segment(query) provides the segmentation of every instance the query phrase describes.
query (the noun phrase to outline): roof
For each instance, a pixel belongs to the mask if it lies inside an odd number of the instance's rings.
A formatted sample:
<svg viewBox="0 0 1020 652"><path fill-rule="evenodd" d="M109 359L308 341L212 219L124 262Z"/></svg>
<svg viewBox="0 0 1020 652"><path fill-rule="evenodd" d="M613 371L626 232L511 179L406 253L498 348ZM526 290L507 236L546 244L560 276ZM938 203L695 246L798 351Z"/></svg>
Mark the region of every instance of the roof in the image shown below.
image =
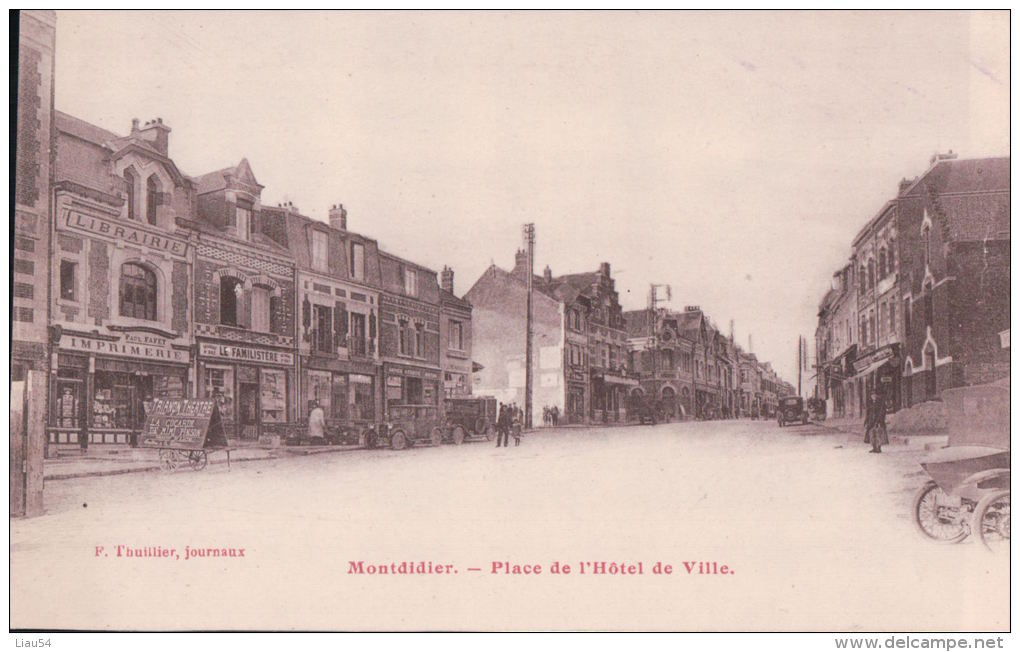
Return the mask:
<svg viewBox="0 0 1020 652"><path fill-rule="evenodd" d="M231 176L235 179L249 178L251 183L261 187L254 175L246 158L242 158L236 165L230 166L194 177L193 181L196 186L198 194L203 194L227 188L228 184L227 177Z"/></svg>
<svg viewBox="0 0 1020 652"><path fill-rule="evenodd" d="M472 308L472 304L465 299L456 297L453 293L441 287L439 291L441 303L447 305L451 305L470 311Z"/></svg>
<svg viewBox="0 0 1020 652"><path fill-rule="evenodd" d="M649 311L646 309L638 310L624 311L623 316L625 321L627 332L630 337L640 337L648 335L648 317Z"/></svg>
<svg viewBox="0 0 1020 652"><path fill-rule="evenodd" d="M938 194L980 192L1005 191L1010 190L1010 156L969 159L943 159L938 161L905 190L900 196L916 196L922 193L924 185L935 185Z"/></svg>
<svg viewBox="0 0 1020 652"><path fill-rule="evenodd" d="M96 144L103 145L124 138L119 135L58 110L54 112L55 124L57 129L66 133Z"/></svg>

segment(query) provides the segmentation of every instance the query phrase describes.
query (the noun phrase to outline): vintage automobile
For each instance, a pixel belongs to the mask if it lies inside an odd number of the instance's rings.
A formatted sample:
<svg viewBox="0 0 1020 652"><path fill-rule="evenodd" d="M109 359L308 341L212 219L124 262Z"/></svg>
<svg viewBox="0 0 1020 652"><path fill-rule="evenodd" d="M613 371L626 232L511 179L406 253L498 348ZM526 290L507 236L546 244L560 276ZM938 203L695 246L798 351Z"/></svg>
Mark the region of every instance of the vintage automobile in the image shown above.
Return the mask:
<svg viewBox="0 0 1020 652"><path fill-rule="evenodd" d="M827 413L826 403L824 399L818 398L809 398L807 402L807 407L809 414L809 419L817 421L821 421L826 419Z"/></svg>
<svg viewBox="0 0 1020 652"><path fill-rule="evenodd" d="M973 533L988 550L1008 552L1010 536L1010 499L1009 378L994 383L946 390L940 395L946 406L949 430L948 445L925 459L920 465L932 479L923 485L915 497L912 512L916 529L929 540L940 543L958 543Z"/></svg>
<svg viewBox="0 0 1020 652"><path fill-rule="evenodd" d="M808 413L805 408L803 398L799 396L788 396L779 400L779 404L776 412L778 425L782 427L788 424L796 424L807 425L808 421Z"/></svg>
<svg viewBox="0 0 1020 652"><path fill-rule="evenodd" d="M468 440L491 440L495 433L495 427L497 416L497 400L493 397L471 397L469 398L449 398L444 400L444 405L446 424L444 430L444 440L459 445Z"/></svg>
<svg viewBox="0 0 1020 652"><path fill-rule="evenodd" d="M661 421L668 421L668 417L661 403L640 399L632 408L637 416L637 420L641 424L657 425Z"/></svg>
<svg viewBox="0 0 1020 652"><path fill-rule="evenodd" d="M381 423L367 429L361 436L363 446L367 448L388 447L394 450L402 450L408 447L418 445L430 445L437 446L442 443L444 431L442 418L439 407L435 405L401 405L387 407L387 418Z"/></svg>

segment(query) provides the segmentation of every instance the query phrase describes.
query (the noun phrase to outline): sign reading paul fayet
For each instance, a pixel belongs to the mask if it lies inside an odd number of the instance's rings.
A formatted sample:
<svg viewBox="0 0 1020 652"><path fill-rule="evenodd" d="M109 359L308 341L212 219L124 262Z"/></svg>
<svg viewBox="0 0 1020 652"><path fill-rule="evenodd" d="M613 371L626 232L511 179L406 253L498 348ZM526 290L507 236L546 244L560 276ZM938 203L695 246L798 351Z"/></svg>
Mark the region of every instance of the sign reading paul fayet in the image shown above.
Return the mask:
<svg viewBox="0 0 1020 652"><path fill-rule="evenodd" d="M140 444L145 447L193 450L227 445L219 410L215 401L211 399L154 399L147 412L144 430L140 437Z"/></svg>

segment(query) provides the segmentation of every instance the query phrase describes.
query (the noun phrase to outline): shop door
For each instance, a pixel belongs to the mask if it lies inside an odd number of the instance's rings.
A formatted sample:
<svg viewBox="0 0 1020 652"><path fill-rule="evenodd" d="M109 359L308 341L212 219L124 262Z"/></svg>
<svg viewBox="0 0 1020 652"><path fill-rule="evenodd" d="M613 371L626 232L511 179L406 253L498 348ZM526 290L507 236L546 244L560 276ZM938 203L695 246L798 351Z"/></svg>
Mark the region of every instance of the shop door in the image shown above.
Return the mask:
<svg viewBox="0 0 1020 652"><path fill-rule="evenodd" d="M259 411L259 385L254 383L241 383L239 387L239 408L240 438L245 439L258 439L259 433L258 417Z"/></svg>

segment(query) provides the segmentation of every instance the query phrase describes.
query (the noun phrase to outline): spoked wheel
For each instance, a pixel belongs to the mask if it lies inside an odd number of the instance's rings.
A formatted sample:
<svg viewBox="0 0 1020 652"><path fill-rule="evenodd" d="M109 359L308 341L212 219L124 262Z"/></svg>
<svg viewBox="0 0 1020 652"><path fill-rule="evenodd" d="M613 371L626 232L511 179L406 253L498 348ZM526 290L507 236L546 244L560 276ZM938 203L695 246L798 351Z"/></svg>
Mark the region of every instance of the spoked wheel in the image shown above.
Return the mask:
<svg viewBox="0 0 1020 652"><path fill-rule="evenodd" d="M188 462L195 471L199 471L205 468L208 462L206 451L202 450L198 451L188 451Z"/></svg>
<svg viewBox="0 0 1020 652"><path fill-rule="evenodd" d="M972 528L977 534L982 544L992 552L1008 552L1010 541L1010 489L998 489L989 493L982 498L975 509Z"/></svg>
<svg viewBox="0 0 1020 652"><path fill-rule="evenodd" d="M452 438L455 445L460 445L464 442L466 434L464 428L458 425L453 428L452 434Z"/></svg>
<svg viewBox="0 0 1020 652"><path fill-rule="evenodd" d="M434 446L440 446L442 443L443 433L443 429L437 426L431 430L430 437L430 443Z"/></svg>
<svg viewBox="0 0 1020 652"><path fill-rule="evenodd" d="M484 430L484 434L486 441L490 441L494 438L495 434L495 428L492 424L487 424Z"/></svg>
<svg viewBox="0 0 1020 652"><path fill-rule="evenodd" d="M408 443L407 438L403 431L395 431L391 437L391 448L394 450L402 450L406 448Z"/></svg>
<svg viewBox="0 0 1020 652"><path fill-rule="evenodd" d="M175 471L180 465L182 462L182 457L177 450L171 449L159 449L159 459L161 467L166 471L171 472Z"/></svg>
<svg viewBox="0 0 1020 652"><path fill-rule="evenodd" d="M962 513L963 507L951 504L949 498L934 481L929 481L921 489L915 498L913 506L913 514L915 526L926 538L939 543L958 543L968 536L970 529L968 524Z"/></svg>

